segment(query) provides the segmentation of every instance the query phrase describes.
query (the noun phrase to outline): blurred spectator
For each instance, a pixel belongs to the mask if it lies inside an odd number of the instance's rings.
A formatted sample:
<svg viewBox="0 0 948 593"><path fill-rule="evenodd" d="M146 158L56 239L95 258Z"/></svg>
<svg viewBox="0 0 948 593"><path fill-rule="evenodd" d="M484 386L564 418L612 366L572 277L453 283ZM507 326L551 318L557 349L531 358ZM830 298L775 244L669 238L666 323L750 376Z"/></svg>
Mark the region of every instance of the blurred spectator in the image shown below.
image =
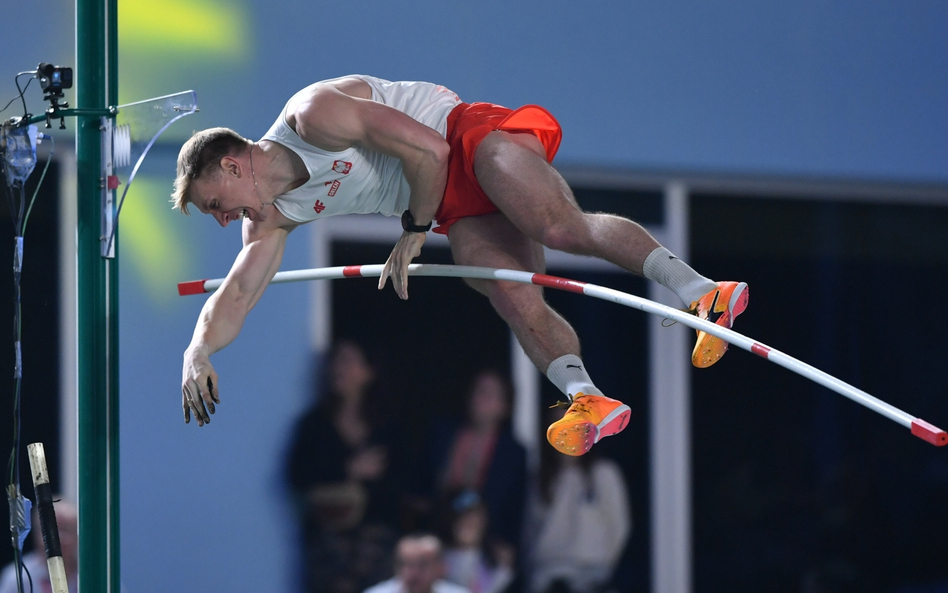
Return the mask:
<svg viewBox="0 0 948 593"><path fill-rule="evenodd" d="M526 453L524 447L514 439L509 420L512 403L512 389L508 380L495 371L483 371L475 376L468 398L467 417L463 424L443 423L436 429L432 449L432 489L438 498L442 499L466 489L478 493L486 508L488 520L486 539L494 554L503 556L515 552L520 540L525 502L526 480Z"/></svg>
<svg viewBox="0 0 948 593"><path fill-rule="evenodd" d="M493 551L487 549L486 535L488 516L486 507L474 491L465 491L453 499L452 503L449 540L451 544L444 553L447 580L465 586L473 593L501 593L512 583L514 575L514 554L505 546Z"/></svg>
<svg viewBox="0 0 948 593"><path fill-rule="evenodd" d="M395 576L366 590L364 593L471 593L468 589L443 580L444 568L441 542L436 536L428 534L416 534L403 537L397 544L395 566Z"/></svg>
<svg viewBox="0 0 948 593"><path fill-rule="evenodd" d="M355 593L385 577L391 564L391 552L396 541L400 498L399 473L394 467L396 437L385 406L387 400L378 393L376 369L369 363L362 348L352 341L340 341L333 350L327 372L328 386L314 406L298 422L288 461L288 480L298 499L302 518L306 590L315 593Z"/></svg>
<svg viewBox="0 0 948 593"><path fill-rule="evenodd" d="M78 548L77 531L77 508L69 502L60 501L54 503L64 567L70 591L77 591L77 552ZM34 508L32 516L32 530L33 550L23 555L23 564L27 571L22 571L22 580L24 591L30 591L29 579L26 574L28 570L33 583L32 590L38 593L51 591L51 587L40 522L36 508ZM16 571L12 562L0 575L0 593L17 593Z"/></svg>
<svg viewBox="0 0 948 593"><path fill-rule="evenodd" d="M575 457L560 454L551 447L543 446L541 450L541 463L536 493L531 498L530 518L531 546L529 589L531 593L594 593L608 590L615 567L631 532L631 508L621 470L615 462L598 457L596 447L583 456Z"/></svg>

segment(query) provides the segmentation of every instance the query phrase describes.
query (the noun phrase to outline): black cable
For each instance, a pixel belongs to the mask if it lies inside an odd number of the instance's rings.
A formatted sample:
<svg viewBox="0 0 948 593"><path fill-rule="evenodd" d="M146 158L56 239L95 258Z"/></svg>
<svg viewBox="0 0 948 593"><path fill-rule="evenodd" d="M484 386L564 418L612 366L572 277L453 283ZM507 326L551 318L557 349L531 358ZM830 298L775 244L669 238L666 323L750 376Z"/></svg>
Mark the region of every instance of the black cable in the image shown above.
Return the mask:
<svg viewBox="0 0 948 593"><path fill-rule="evenodd" d="M21 551L17 548L15 548L14 561L14 566L17 570L17 592L22 593L24 590L22 584L22 573L25 572L29 583L29 589L30 593L34 593L34 585L32 580L32 576L27 565L23 562Z"/></svg>
<svg viewBox="0 0 948 593"><path fill-rule="evenodd" d="M31 574L28 568L24 563L23 566L23 571L26 572L30 587L30 593L33 593L34 589L34 587Z"/></svg>
<svg viewBox="0 0 948 593"><path fill-rule="evenodd" d="M19 489L20 414L20 398L22 377L21 364L21 290L20 282L21 276L20 260L22 239L21 230L21 223L23 216L25 192L21 181L13 186L13 191L20 190L19 208L10 213L14 219L16 243L14 250L14 286L15 290L14 313L14 333L16 361L15 365L14 406L14 440L8 464L9 484L16 487L18 493Z"/></svg>
<svg viewBox="0 0 948 593"><path fill-rule="evenodd" d="M21 593L23 592L22 579L22 570L25 566L22 560L21 550L19 548L15 548L14 555L14 567L16 571L16 579L17 591Z"/></svg>
<svg viewBox="0 0 948 593"><path fill-rule="evenodd" d="M55 145L54 137L47 134L42 134L43 137L51 142L50 148L44 168L33 194L26 211L21 230L20 236L25 236L25 232L32 209L49 167L54 155Z"/></svg>
<svg viewBox="0 0 948 593"><path fill-rule="evenodd" d="M14 284L15 292L14 313L15 367L13 444L8 462L9 490L19 496L20 488L20 477L22 396L22 289L21 285L23 240L31 212L52 160L55 149L54 138L44 134L40 136L51 141L50 148L44 170L28 203L25 181L17 181L6 190L14 227L15 242L14 253ZM15 568L17 576L17 591L24 593L21 571L26 571L32 593L34 587L31 574L23 561L20 542L16 541L14 546L15 550ZM21 537L17 532L14 537Z"/></svg>
<svg viewBox="0 0 948 593"><path fill-rule="evenodd" d="M23 256L23 239L30 214L53 157L55 145L51 136L44 134L40 137L48 138L51 142L49 154L41 176L33 194L27 204L25 181L17 181L6 187L5 191L13 222L15 239L14 256L14 279L15 293L14 314L15 366L13 443L8 464L9 483L8 496L15 497L21 502L20 487L21 416L22 366L22 299L21 280ZM26 572L30 586L30 593L33 593L33 581L29 570L23 562L21 533L19 524L15 526L11 516L11 530L14 537L14 551L17 591L23 593L22 571ZM15 76L15 82L24 111L24 118L28 117L25 93L36 74L35 72L21 72ZM28 75L32 77L22 89L19 84L19 77ZM13 98L0 112L6 110L17 98Z"/></svg>
<svg viewBox="0 0 948 593"><path fill-rule="evenodd" d="M20 94L12 99L0 110L0 114L1 113L11 106L10 105L18 99L18 98L22 100L25 93L33 79L32 77L24 87ZM19 85L17 84L17 85L19 89ZM24 107L25 110L25 104Z"/></svg>
<svg viewBox="0 0 948 593"><path fill-rule="evenodd" d="M28 110L25 101L25 91L28 87L33 78L30 79L25 87L21 91L18 81L19 77L25 75L29 75L35 78L35 72L20 72L15 77L15 83L19 92L19 97L22 101L24 117L28 114Z"/></svg>
<svg viewBox="0 0 948 593"><path fill-rule="evenodd" d="M14 406L14 433L13 444L8 462L9 484L8 497L10 492L19 498L20 492L20 468L19 464L20 450L22 365L21 336L22 332L21 315L21 252L22 240L20 223L23 218L23 204L25 200L25 189L22 182L16 182L12 191L19 189L20 196L18 212L11 212L11 216L15 219L15 226L16 244L14 250L14 281L15 291L14 314L15 367ZM15 566L17 581L17 590L23 592L21 572L24 568L19 538L20 533L14 533L15 541Z"/></svg>

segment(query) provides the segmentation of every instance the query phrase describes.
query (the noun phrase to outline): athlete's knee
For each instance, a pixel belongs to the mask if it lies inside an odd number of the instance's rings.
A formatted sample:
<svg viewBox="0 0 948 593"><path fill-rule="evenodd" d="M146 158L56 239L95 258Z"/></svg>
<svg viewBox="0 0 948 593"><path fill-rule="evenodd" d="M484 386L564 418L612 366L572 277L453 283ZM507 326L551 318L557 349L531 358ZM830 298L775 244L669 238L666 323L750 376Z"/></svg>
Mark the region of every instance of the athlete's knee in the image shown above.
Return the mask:
<svg viewBox="0 0 948 593"><path fill-rule="evenodd" d="M466 278L467 279L463 279L464 283L478 292L485 295L489 296L489 282L482 280Z"/></svg>
<svg viewBox="0 0 948 593"><path fill-rule="evenodd" d="M531 317L536 309L544 305L542 294L539 287L535 286L510 282L492 281L488 286L486 292L491 304L500 316L509 322L517 318L526 318Z"/></svg>

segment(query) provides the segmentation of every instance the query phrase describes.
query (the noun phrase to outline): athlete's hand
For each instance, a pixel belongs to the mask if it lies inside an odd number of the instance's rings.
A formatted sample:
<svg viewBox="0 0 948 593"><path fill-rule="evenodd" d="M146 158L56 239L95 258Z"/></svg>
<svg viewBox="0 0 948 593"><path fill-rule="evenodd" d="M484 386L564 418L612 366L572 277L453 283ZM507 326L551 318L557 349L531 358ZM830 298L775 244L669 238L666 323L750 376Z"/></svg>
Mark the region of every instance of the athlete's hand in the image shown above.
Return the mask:
<svg viewBox="0 0 948 593"><path fill-rule="evenodd" d="M218 377L211 364L207 352L200 348L188 348L184 354L182 385L182 401L184 420L186 424L190 422L191 412L193 411L199 427L210 422L208 412L215 414L215 405L220 403L217 385Z"/></svg>
<svg viewBox="0 0 948 593"><path fill-rule="evenodd" d="M391 277L393 287L399 297L404 300L408 299L407 285L408 281L408 267L412 260L419 255L427 233L405 231L398 241L384 266L378 285L379 290L383 289L389 276Z"/></svg>

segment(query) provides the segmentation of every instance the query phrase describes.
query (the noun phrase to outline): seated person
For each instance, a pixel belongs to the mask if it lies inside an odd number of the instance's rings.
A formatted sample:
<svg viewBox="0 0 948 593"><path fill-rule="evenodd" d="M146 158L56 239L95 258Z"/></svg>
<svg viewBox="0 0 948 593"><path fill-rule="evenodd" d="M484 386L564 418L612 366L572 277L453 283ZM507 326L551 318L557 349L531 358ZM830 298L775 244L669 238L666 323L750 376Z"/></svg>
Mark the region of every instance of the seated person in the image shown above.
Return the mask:
<svg viewBox="0 0 948 593"><path fill-rule="evenodd" d="M542 450L537 493L531 500L530 518L532 550L530 556L530 593L595 593L609 589L615 567L630 535L632 526L631 509L624 478L618 465L611 460L599 457L596 448L582 457L570 457L545 446Z"/></svg>
<svg viewBox="0 0 948 593"><path fill-rule="evenodd" d="M441 542L435 535L421 533L407 536L400 539L396 547L395 576L366 590L364 593L472 593L467 589L444 580L444 566Z"/></svg>
<svg viewBox="0 0 948 593"><path fill-rule="evenodd" d="M514 552L506 547L497 547L489 548L486 534L489 517L486 507L474 491L464 491L452 500L448 532L448 541L452 542L445 552L446 578L450 581L465 586L473 593L502 593L514 580Z"/></svg>

